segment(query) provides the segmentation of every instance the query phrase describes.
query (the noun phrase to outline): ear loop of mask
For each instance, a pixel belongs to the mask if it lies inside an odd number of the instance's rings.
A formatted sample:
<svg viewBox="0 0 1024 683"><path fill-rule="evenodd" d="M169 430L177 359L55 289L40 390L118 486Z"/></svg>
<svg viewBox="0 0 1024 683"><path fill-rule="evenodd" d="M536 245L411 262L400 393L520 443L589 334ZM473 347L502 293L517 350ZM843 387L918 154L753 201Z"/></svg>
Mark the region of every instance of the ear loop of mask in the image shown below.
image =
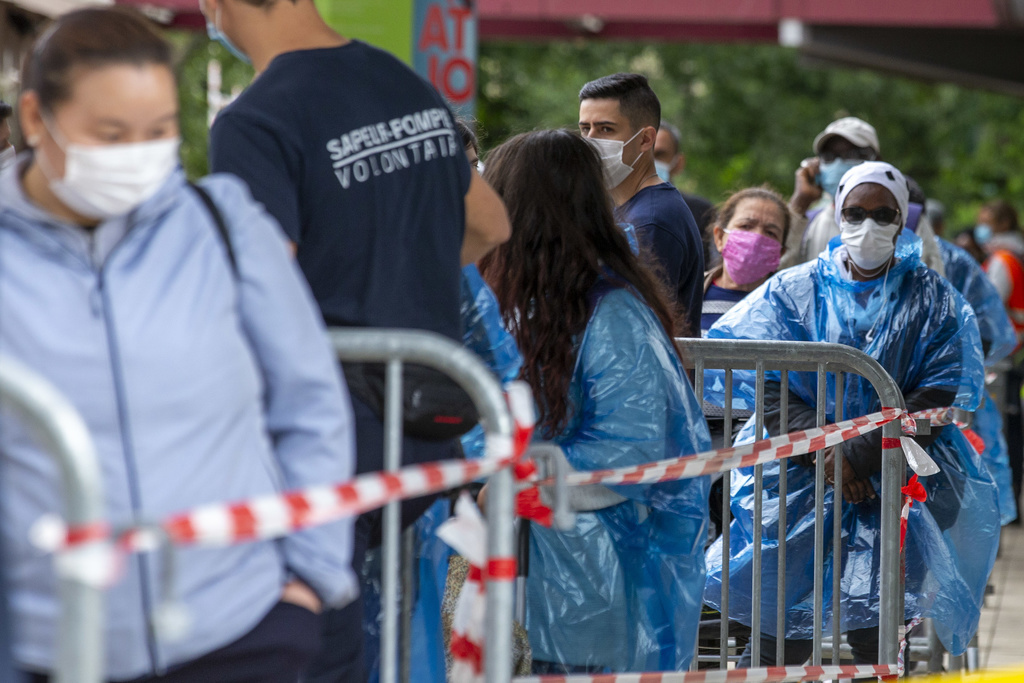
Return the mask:
<svg viewBox="0 0 1024 683"><path fill-rule="evenodd" d="M37 135L33 140L29 140L28 142L33 151L34 157L39 166L40 170L49 182L54 182L61 179L57 177L54 170L45 154L41 152L40 146L41 140ZM67 155L68 141L58 127L55 121L40 112L40 117L46 130L59 148Z"/></svg>

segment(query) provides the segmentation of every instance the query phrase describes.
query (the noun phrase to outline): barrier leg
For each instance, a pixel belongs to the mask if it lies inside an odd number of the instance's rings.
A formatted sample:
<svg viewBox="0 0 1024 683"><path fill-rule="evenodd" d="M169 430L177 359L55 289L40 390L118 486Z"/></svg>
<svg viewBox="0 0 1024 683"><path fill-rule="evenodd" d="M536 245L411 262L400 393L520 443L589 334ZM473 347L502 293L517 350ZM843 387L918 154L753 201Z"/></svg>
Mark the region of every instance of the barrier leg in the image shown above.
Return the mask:
<svg viewBox="0 0 1024 683"><path fill-rule="evenodd" d="M47 382L9 358L3 358L0 364L0 397L31 427L45 449L54 456L61 469L61 484L67 524L84 527L103 522L104 500L100 469L92 441L84 422L69 402ZM99 683L103 677L103 596L102 589L58 571L58 593L61 609L57 638L57 655L53 680L57 683ZM94 541L64 553L56 561L73 566L96 559L95 554L105 552L101 544Z"/></svg>
<svg viewBox="0 0 1024 683"><path fill-rule="evenodd" d="M900 541L901 488L904 478L904 458L899 442L901 426L898 420L883 425L883 446L892 446L883 448L881 507L882 527L880 559L881 582L880 591L879 664L897 664L899 645L899 628L903 622L903 583Z"/></svg>
<svg viewBox="0 0 1024 683"><path fill-rule="evenodd" d="M393 502L386 506L383 515L382 564L382 594L381 601L383 618L381 640L380 683L397 683L398 629L399 615L397 602L399 583L401 516L401 503ZM384 432L384 464L387 471L397 471L401 465L402 415L402 360L392 359L386 364Z"/></svg>

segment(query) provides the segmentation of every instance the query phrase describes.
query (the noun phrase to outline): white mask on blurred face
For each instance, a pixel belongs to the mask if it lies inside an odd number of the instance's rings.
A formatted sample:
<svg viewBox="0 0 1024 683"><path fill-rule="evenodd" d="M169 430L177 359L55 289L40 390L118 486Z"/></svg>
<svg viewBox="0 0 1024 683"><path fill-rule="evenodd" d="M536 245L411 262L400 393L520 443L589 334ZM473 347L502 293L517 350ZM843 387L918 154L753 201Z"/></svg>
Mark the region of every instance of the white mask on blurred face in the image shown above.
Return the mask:
<svg viewBox="0 0 1024 683"><path fill-rule="evenodd" d="M901 228L898 222L881 226L872 218L868 218L856 225L843 220L840 225L842 243L846 246L850 257L859 269L864 272L869 272L877 270L887 263L895 252L894 237Z"/></svg>
<svg viewBox="0 0 1024 683"><path fill-rule="evenodd" d="M76 213L88 218L102 220L126 214L152 197L167 180L178 165L178 149L181 141L178 137L137 143L94 145L84 145L67 142L51 121L46 126L65 154L65 170L63 178L56 178L49 163L42 163L40 167L49 181L50 189L63 204Z"/></svg>

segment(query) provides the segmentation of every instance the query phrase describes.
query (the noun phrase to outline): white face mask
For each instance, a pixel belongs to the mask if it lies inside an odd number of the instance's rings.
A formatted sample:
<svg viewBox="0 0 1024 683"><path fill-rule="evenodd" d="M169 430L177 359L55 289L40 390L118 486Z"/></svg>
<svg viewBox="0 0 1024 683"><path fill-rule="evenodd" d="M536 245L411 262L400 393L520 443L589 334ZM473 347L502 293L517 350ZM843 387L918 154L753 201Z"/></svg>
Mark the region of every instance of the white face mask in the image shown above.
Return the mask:
<svg viewBox="0 0 1024 683"><path fill-rule="evenodd" d="M625 145L635 139L642 131L642 129L625 142L614 140L590 138L584 138L597 152L601 160L604 172L605 187L610 190L617 188L630 175L636 162L640 157L639 153L631 164L624 163L622 156Z"/></svg>
<svg viewBox="0 0 1024 683"><path fill-rule="evenodd" d="M12 144L1 151L0 152L0 170L2 170L9 165L14 163L16 158L16 151Z"/></svg>
<svg viewBox="0 0 1024 683"><path fill-rule="evenodd" d="M846 246L850 257L859 269L867 273L877 270L887 263L895 252L894 237L901 228L897 223L882 226L878 225L873 218L867 218L862 223L855 225L843 220L840 225L842 243Z"/></svg>
<svg viewBox="0 0 1024 683"><path fill-rule="evenodd" d="M126 214L153 196L178 166L179 137L138 143L99 145L84 145L67 142L52 123L47 127L65 154L65 170L63 178L56 178L49 163L41 163L40 167L49 180L50 188L59 200L73 211L85 217L102 220Z"/></svg>

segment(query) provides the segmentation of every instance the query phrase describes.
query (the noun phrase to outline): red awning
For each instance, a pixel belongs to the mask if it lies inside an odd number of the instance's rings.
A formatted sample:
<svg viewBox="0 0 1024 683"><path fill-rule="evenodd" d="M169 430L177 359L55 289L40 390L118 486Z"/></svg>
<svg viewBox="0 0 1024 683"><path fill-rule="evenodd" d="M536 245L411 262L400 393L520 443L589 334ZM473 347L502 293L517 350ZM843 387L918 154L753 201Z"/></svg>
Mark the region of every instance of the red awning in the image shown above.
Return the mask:
<svg viewBox="0 0 1024 683"><path fill-rule="evenodd" d="M589 0L585 3L578 0L477 0L481 38L549 38L585 35L626 39L774 40L780 20L791 19L818 25L977 28L995 28L1006 20L1006 13L998 11L995 5L1005 0L860 0L843 3L832 0L693 0L670 2L663 0ZM147 10L154 16L173 25L201 28L204 24L197 0L116 0L120 4L132 5Z"/></svg>

